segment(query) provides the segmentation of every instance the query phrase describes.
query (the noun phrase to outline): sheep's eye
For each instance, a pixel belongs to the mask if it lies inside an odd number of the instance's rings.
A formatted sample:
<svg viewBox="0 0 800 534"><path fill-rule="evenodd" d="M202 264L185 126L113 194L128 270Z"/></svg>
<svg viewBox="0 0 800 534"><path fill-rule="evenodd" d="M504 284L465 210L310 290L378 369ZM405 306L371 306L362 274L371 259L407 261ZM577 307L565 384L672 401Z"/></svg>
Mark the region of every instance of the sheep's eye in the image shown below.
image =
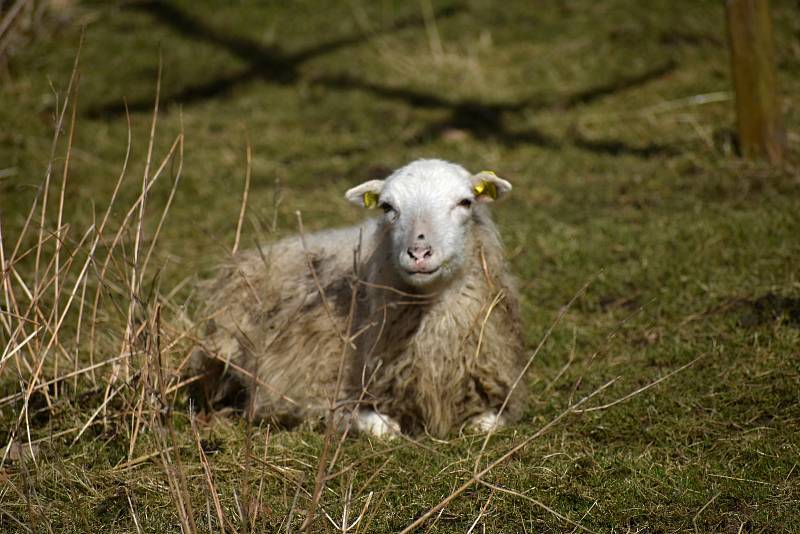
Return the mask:
<svg viewBox="0 0 800 534"><path fill-rule="evenodd" d="M471 207L472 203L472 200L467 198L465 198L458 203L458 206L462 207L467 208Z"/></svg>
<svg viewBox="0 0 800 534"><path fill-rule="evenodd" d="M379 207L386 213L394 212L395 211L394 207L390 204L386 202L382 202Z"/></svg>

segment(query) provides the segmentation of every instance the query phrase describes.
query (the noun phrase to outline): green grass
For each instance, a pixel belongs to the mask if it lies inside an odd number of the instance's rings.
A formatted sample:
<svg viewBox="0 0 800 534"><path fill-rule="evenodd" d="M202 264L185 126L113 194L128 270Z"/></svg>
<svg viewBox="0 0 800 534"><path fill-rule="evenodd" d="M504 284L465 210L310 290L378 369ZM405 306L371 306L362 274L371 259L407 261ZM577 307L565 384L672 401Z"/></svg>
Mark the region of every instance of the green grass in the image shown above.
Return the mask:
<svg viewBox="0 0 800 534"><path fill-rule="evenodd" d="M54 118L63 100L84 25L76 124L64 208L64 256L78 250L60 282L70 292L89 246L76 247L85 230L103 215L125 160L128 130L121 102L126 97L131 111L131 159L97 259L108 256L108 241L141 191L159 60L164 68L153 160L159 164L180 132L184 133L182 177L137 298L139 319L153 321L156 303L163 305L163 338L167 378L190 349L191 339L176 339L200 303L192 288L233 246L246 168L245 145L252 144L252 178L242 247L297 231L296 210L309 230L355 222L363 216L342 198L346 188L419 157L440 156L475 170L491 168L514 184L514 193L494 210L521 290L527 345L532 352L567 302L590 283L557 325L530 369L532 399L523 421L500 432L487 445L484 466L611 379L618 381L587 404L597 407L623 397L698 358L694 365L608 409L567 416L484 479L517 495L477 484L455 499L427 525L438 532L477 532L565 532L575 528L556 513L597 532L800 532L800 178L799 174L800 15L794 2L772 0L776 47L789 143L787 162L778 168L741 160L733 154L734 117L722 2L589 0L498 3L475 0L433 4L443 55L435 50L415 2L280 3L179 1L160 11L108 2L80 2L13 58L0 88L0 214L4 256L9 259L50 160ZM159 417L155 375L126 382L107 365L47 391L35 390L20 426L21 400L0 404L0 440L16 444L0 470L0 530L105 531L180 532L178 506L168 481L177 479L157 453L173 444ZM469 479L483 439L455 436L449 442L381 443L360 436L345 441L333 472L319 503L337 523L352 482L351 522L372 494L360 532L398 532ZM240 510L262 493L255 532L272 532L302 523L326 436L315 428L281 432L225 414L197 425L229 529L244 526ZM71 309L43 366L45 380L54 377L56 356L62 372L89 365L88 331L95 288L101 285L94 362L116 357L123 346L137 218L133 216L102 282L91 264L80 340L76 338L79 304ZM220 531L189 420L189 400L182 389L173 397L176 437L199 531ZM0 365L0 398L22 391L52 332L46 329ZM38 278L33 252L16 261L9 284L23 312L30 302L23 289L53 275L44 273L56 241L46 241ZM177 170L176 156L147 198L144 245L149 247ZM57 146L45 231L55 232L70 113ZM0 346L15 347L24 339L12 331L19 324L1 287ZM48 285L24 327L27 337L35 325L52 325L53 287ZM105 401L106 385L120 391L76 442L75 435ZM128 456L138 400L143 399L140 435ZM39 207L20 251L36 246ZM137 354L133 369L153 371L153 360ZM311 531L334 531L329 520L320 515ZM36 442L36 463L26 456L28 434ZM714 95L709 104L684 99L695 95Z"/></svg>

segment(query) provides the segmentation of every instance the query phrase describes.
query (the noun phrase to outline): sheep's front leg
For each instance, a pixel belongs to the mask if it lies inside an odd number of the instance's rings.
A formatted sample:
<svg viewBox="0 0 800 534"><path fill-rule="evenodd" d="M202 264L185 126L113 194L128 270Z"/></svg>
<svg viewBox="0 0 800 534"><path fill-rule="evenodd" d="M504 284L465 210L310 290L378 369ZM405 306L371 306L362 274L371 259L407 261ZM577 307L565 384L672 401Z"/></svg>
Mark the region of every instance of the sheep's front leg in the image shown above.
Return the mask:
<svg viewBox="0 0 800 534"><path fill-rule="evenodd" d="M486 433L500 428L505 425L506 422L504 417L493 411L486 411L468 420L467 427L470 430L482 433Z"/></svg>
<svg viewBox="0 0 800 534"><path fill-rule="evenodd" d="M370 434L381 439L392 439L400 434L400 426L398 422L392 418L372 410L360 410L355 415L353 419L354 427L357 431Z"/></svg>

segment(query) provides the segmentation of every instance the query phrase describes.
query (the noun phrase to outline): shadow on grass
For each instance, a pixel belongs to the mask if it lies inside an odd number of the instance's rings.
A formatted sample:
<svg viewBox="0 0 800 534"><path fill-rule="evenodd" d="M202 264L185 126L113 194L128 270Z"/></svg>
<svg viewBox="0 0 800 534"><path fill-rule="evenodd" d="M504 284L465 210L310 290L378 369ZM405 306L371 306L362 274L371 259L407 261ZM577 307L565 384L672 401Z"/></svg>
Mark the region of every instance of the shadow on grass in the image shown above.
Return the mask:
<svg viewBox="0 0 800 534"><path fill-rule="evenodd" d="M422 144L452 131L466 132L478 140L493 140L511 148L521 144L556 150L567 144L586 151L613 156L628 155L643 158L673 154L674 150L667 146L652 144L641 147L630 145L619 140L590 140L574 132L562 141L532 126L519 130L509 126L522 111L568 110L626 90L636 88L668 75L676 69L677 64L671 60L640 73L588 88L551 102L529 98L507 103L488 103L473 99L451 100L435 94L399 87L390 87L345 75L320 77L304 81L331 91L362 91L382 99L400 101L419 109L440 109L448 112L444 119L430 123L406 143L412 145ZM147 12L160 22L186 37L218 46L247 63L247 67L239 72L190 86L161 98L164 109L173 104L191 104L219 97L241 84L261 81L278 85L292 85L301 81L300 67L309 60L332 53L342 48L364 43L373 37L425 24L421 16L411 16L399 19L387 27L375 31L342 37L292 53L275 46L267 46L247 38L223 33L177 7L161 0L133 4L134 8ZM88 115L93 118L108 118L125 113L124 102L115 102L90 109ZM153 105L151 99L132 101L127 108L133 112L149 111ZM464 6L454 5L439 9L434 16L439 19L446 18L464 10Z"/></svg>
<svg viewBox="0 0 800 534"><path fill-rule="evenodd" d="M745 299L738 302L740 326L744 328L753 328L770 324L782 319L791 327L800 328L800 298L795 298L772 293L768 293L752 299Z"/></svg>
<svg viewBox="0 0 800 534"><path fill-rule="evenodd" d="M494 140L511 147L523 144L549 149L560 149L566 144L591 152L615 156L624 155L646 158L662 155L672 155L675 151L666 145L650 144L640 147L630 145L618 140L591 140L574 131L564 140L560 140L534 127L518 130L508 127L516 112L556 109L568 110L579 104L586 104L596 99L643 84L661 77L674 70L675 64L671 62L667 65L655 68L643 74L617 81L615 91L609 84L582 91L555 103L547 103L526 99L512 103L486 103L473 99L451 101L434 94L403 88L391 88L345 76L318 78L313 81L328 88L366 91L380 98L403 101L416 108L425 109L443 109L449 113L443 120L431 123L411 141L420 144L452 130L466 131L478 140Z"/></svg>
<svg viewBox="0 0 800 534"><path fill-rule="evenodd" d="M191 104L222 96L239 85L256 81L262 81L278 85L291 85L300 81L300 68L305 62L337 51L343 48L363 43L376 36L387 34L423 24L422 16L411 16L399 19L386 28L338 38L327 42L314 45L297 52L289 53L276 46L267 46L248 38L222 33L202 20L185 12L176 6L162 1L150 1L132 4L131 8L146 12L160 23L171 28L185 37L217 46L247 63L247 67L237 73L213 79L203 83L187 87L178 92L163 97L164 108L174 104ZM125 113L124 102L113 102L89 109L88 115L93 118L114 117ZM154 103L149 98L128 103L128 109L133 112L150 111ZM438 18L446 18L464 10L461 6L455 5L439 9L434 15Z"/></svg>
<svg viewBox="0 0 800 534"><path fill-rule="evenodd" d="M612 156L628 155L644 159L660 156L675 156L678 152L676 148L666 145L653 143L649 143L641 146L633 146L618 140L610 139L591 139L574 130L570 133L569 138L573 145L578 148L600 154L604 154Z"/></svg>

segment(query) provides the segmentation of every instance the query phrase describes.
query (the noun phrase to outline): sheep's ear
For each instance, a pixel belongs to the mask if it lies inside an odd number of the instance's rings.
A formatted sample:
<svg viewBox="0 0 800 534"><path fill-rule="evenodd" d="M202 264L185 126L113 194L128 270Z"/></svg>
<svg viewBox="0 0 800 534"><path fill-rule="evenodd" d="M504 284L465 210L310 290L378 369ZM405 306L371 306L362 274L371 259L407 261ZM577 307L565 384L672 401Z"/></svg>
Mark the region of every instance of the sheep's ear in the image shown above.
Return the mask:
<svg viewBox="0 0 800 534"><path fill-rule="evenodd" d="M512 190L512 185L507 181L499 177L493 171L483 171L471 177L472 186L476 201L485 203L500 199Z"/></svg>
<svg viewBox="0 0 800 534"><path fill-rule="evenodd" d="M370 180L345 192L346 199L355 204L370 209L372 209L378 206L379 196L384 184L384 180Z"/></svg>

